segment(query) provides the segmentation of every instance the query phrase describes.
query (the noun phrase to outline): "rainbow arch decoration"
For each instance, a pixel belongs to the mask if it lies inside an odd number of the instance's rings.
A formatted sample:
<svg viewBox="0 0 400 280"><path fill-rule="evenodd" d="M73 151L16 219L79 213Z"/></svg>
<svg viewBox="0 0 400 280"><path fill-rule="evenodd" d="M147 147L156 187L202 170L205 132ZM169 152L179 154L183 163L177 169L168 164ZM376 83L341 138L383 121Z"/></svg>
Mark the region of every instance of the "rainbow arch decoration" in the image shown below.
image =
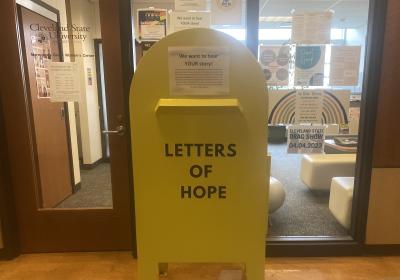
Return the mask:
<svg viewBox="0 0 400 280"><path fill-rule="evenodd" d="M269 115L268 124L295 124L295 118L296 98L297 90L271 90L269 93ZM350 91L337 90L333 91L323 90L323 104L321 122L323 124L347 124L349 121L348 117L350 104ZM311 89L306 91L312 91Z"/></svg>

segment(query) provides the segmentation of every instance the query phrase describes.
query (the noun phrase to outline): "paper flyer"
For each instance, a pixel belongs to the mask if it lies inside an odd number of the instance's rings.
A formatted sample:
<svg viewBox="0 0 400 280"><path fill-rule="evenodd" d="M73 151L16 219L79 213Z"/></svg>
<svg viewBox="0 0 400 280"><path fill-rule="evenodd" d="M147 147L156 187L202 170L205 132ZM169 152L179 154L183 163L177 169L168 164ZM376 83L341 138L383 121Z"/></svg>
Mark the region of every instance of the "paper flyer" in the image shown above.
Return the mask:
<svg viewBox="0 0 400 280"><path fill-rule="evenodd" d="M296 97L295 112L295 124L321 124L322 120L323 95L323 91L314 90L314 91L307 90L303 91L297 91Z"/></svg>
<svg viewBox="0 0 400 280"><path fill-rule="evenodd" d="M137 9L137 17L138 35L139 41L148 40L159 40L166 36L167 30L167 9Z"/></svg>
<svg viewBox="0 0 400 280"><path fill-rule="evenodd" d="M79 68L79 64L76 62L50 62L48 64L50 85L50 102L79 102L81 95L81 80Z"/></svg>
<svg viewBox="0 0 400 280"><path fill-rule="evenodd" d="M329 85L336 86L354 86L358 85L359 80L360 62L361 46L331 46L331 57L330 70Z"/></svg>
<svg viewBox="0 0 400 280"><path fill-rule="evenodd" d="M300 111L304 109L300 108L296 108L296 100L298 97L297 93L302 90L269 90L269 111L268 124L292 124L296 123L296 111ZM322 116L321 118L324 124L336 124L347 123L349 119L348 115L350 103L350 91L346 90L321 90L323 95L322 106ZM303 122L310 122L309 117L304 121L305 117L297 116L297 120L303 118ZM303 90L305 92L320 91L318 90ZM315 115L319 115L318 111ZM314 119L318 119L318 117L314 117ZM314 103L319 104L319 101ZM302 114L306 116L304 113L299 113Z"/></svg>
<svg viewBox="0 0 400 280"><path fill-rule="evenodd" d="M320 154L324 152L325 136L325 126L321 125L292 125L288 127L288 132L287 153L292 154Z"/></svg>
<svg viewBox="0 0 400 280"><path fill-rule="evenodd" d="M171 14L171 18L170 23L171 29L170 31L171 33L187 29L196 28L209 28L211 24L211 20L210 13L208 12L172 12Z"/></svg>
<svg viewBox="0 0 400 280"><path fill-rule="evenodd" d="M287 86L289 81L289 73L290 51L290 46L267 46L261 45L259 53L259 62L263 69L266 80L269 86Z"/></svg>
<svg viewBox="0 0 400 280"><path fill-rule="evenodd" d="M329 11L325 12L305 13L294 13L292 16L292 43L301 44L329 44L331 35L331 23L333 14Z"/></svg>
<svg viewBox="0 0 400 280"><path fill-rule="evenodd" d="M50 88L48 67L48 63L51 62L51 48L50 43L49 36L43 33L36 36L31 36L32 48L32 53L34 61L35 76L37 92L37 98L39 99L46 98L50 98Z"/></svg>
<svg viewBox="0 0 400 280"><path fill-rule="evenodd" d="M169 59L170 95L227 95L229 92L229 66L230 62L229 57L229 48L225 47L168 47Z"/></svg>
<svg viewBox="0 0 400 280"><path fill-rule="evenodd" d="M175 11L205 11L206 9L206 0L175 0Z"/></svg>
<svg viewBox="0 0 400 280"><path fill-rule="evenodd" d="M211 0L212 24L215 25L242 25L242 4L241 0Z"/></svg>
<svg viewBox="0 0 400 280"><path fill-rule="evenodd" d="M295 86L323 86L324 80L325 49L325 46L296 46L295 73Z"/></svg>

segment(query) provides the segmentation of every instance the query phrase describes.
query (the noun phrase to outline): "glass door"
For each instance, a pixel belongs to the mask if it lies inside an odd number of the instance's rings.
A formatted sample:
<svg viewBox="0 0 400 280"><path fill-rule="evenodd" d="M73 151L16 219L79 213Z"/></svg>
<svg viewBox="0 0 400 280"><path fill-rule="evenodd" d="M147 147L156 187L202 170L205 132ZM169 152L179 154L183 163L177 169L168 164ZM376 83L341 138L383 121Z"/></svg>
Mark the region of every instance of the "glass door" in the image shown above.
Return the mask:
<svg viewBox="0 0 400 280"><path fill-rule="evenodd" d="M259 47L258 60L264 72L269 94L269 139L268 148L272 158L270 201L270 223L268 235L269 240L300 239L348 239L351 234L353 193L357 154L361 101L363 97L363 84L369 8L370 1L295 1L261 0L259 15Z"/></svg>
<svg viewBox="0 0 400 280"><path fill-rule="evenodd" d="M27 122L30 126L28 139L32 152L32 167L29 162L21 162L21 168L29 168L34 176L23 186L16 186L16 196L22 252L131 250L134 233L132 229L131 196L131 169L129 129L129 117L127 109L129 90L125 81L130 81L132 73L129 57L125 51L125 42L131 43L131 34L121 30L129 30L129 15L123 12L123 1L90 1L70 0L66 1L17 1L18 20L22 50L22 58L26 84L26 104L15 104L28 108ZM125 17L127 29L119 20Z"/></svg>

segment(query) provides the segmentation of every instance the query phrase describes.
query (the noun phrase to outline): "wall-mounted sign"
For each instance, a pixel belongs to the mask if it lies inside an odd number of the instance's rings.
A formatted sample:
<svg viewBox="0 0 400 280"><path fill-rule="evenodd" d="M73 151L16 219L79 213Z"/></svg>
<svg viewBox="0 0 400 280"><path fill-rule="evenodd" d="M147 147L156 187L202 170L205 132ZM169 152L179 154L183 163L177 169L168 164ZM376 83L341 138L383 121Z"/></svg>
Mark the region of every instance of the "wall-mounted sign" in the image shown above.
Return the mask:
<svg viewBox="0 0 400 280"><path fill-rule="evenodd" d="M354 86L358 85L360 66L360 62L361 46L331 46L331 56L330 71L329 84L333 86Z"/></svg>
<svg viewBox="0 0 400 280"><path fill-rule="evenodd" d="M53 102L79 102L81 95L81 83L80 68L78 62L49 62L48 65L49 73L50 89L50 100Z"/></svg>
<svg viewBox="0 0 400 280"><path fill-rule="evenodd" d="M287 153L304 154L319 153L323 153L324 149L325 133L325 126L321 125L316 126L298 125L293 125L288 127L288 132Z"/></svg>
<svg viewBox="0 0 400 280"><path fill-rule="evenodd" d="M324 80L324 74L325 52L325 46L296 46L295 75L295 85L302 86L323 86Z"/></svg>
<svg viewBox="0 0 400 280"><path fill-rule="evenodd" d="M171 15L171 19L170 23L171 29L171 33L187 29L194 28L209 28L211 23L210 13L208 12L172 12Z"/></svg>
<svg viewBox="0 0 400 280"><path fill-rule="evenodd" d="M242 0L211 0L212 24L215 25L242 25Z"/></svg>
<svg viewBox="0 0 400 280"><path fill-rule="evenodd" d="M304 13L294 13L292 17L292 43L301 44L329 44L330 42L331 30L332 12L328 11L326 12Z"/></svg>
<svg viewBox="0 0 400 280"><path fill-rule="evenodd" d="M268 120L270 124L296 124L296 102L298 90L269 90L269 118ZM348 117L350 104L350 91L330 90L323 90L322 113L321 120L317 123L330 124L336 124L347 123L349 119ZM315 90L303 90L303 92L311 92Z"/></svg>
<svg viewBox="0 0 400 280"><path fill-rule="evenodd" d="M206 9L206 0L175 0L175 10L178 11L205 11Z"/></svg>
<svg viewBox="0 0 400 280"><path fill-rule="evenodd" d="M323 91L319 90L314 90L312 91L297 91L296 97L295 114L295 122L298 124L321 124L322 120L323 95Z"/></svg>
<svg viewBox="0 0 400 280"><path fill-rule="evenodd" d="M289 81L289 73L290 51L290 46L267 46L261 45L260 50L259 61L263 69L266 80L269 86L287 86Z"/></svg>
<svg viewBox="0 0 400 280"><path fill-rule="evenodd" d="M137 17L138 35L139 41L146 40L159 40L166 36L167 30L167 9L137 9Z"/></svg>
<svg viewBox="0 0 400 280"><path fill-rule="evenodd" d="M170 95L227 95L229 92L229 76L230 52L228 47L168 47L168 53L169 57L168 61L169 65L170 89Z"/></svg>

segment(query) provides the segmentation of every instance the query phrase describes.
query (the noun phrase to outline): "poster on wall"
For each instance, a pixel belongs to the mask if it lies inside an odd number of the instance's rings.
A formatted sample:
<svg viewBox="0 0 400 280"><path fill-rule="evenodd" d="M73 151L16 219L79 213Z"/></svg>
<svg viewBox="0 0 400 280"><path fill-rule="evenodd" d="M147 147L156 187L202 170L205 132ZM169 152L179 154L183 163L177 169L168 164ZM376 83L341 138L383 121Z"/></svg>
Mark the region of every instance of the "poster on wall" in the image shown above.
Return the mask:
<svg viewBox="0 0 400 280"><path fill-rule="evenodd" d="M215 25L242 25L242 0L211 0L212 24Z"/></svg>
<svg viewBox="0 0 400 280"><path fill-rule="evenodd" d="M325 53L325 46L296 46L295 72L295 85L300 86L323 86L324 82L324 75Z"/></svg>
<svg viewBox="0 0 400 280"><path fill-rule="evenodd" d="M81 95L81 81L80 68L78 62L48 62L49 73L50 89L51 87L50 96L50 101L55 102L79 102Z"/></svg>
<svg viewBox="0 0 400 280"><path fill-rule="evenodd" d="M292 154L320 154L324 152L325 134L325 125L292 125L288 127L288 132L287 153Z"/></svg>
<svg viewBox="0 0 400 280"><path fill-rule="evenodd" d="M259 61L263 69L264 74L267 82L269 86L287 86L289 81L289 73L290 51L290 46L267 46L261 45L259 52Z"/></svg>
<svg viewBox="0 0 400 280"><path fill-rule="evenodd" d="M358 85L359 79L361 46L331 46L331 57L330 70L329 85L334 86L354 86Z"/></svg>
<svg viewBox="0 0 400 280"><path fill-rule="evenodd" d="M39 99L46 98L50 98L50 93L49 72L47 66L50 61L51 63L51 50L50 39L48 35L44 33L40 33L35 36L31 36L32 48L32 53L34 61L35 76L37 91L37 98Z"/></svg>
<svg viewBox="0 0 400 280"><path fill-rule="evenodd" d="M298 90L269 90L269 124L296 124L296 99ZM341 124L349 122L350 91L342 90L322 90L323 97L322 102L322 114L320 123L327 124ZM305 90L302 92L311 92L315 90Z"/></svg>
<svg viewBox="0 0 400 280"><path fill-rule="evenodd" d="M209 12L172 12L171 15L170 25L170 29L171 33L187 29L196 28L209 28L211 23L211 19L210 14Z"/></svg>
<svg viewBox="0 0 400 280"><path fill-rule="evenodd" d="M308 90L300 90L296 93L295 116L295 124L322 124L322 117L323 95L323 91L317 90L312 91Z"/></svg>
<svg viewBox="0 0 400 280"><path fill-rule="evenodd" d="M168 60L169 66L170 88L170 95L227 95L229 92L229 67L230 63L228 47L168 47L169 58Z"/></svg>
<svg viewBox="0 0 400 280"><path fill-rule="evenodd" d="M329 11L324 12L306 13L293 13L292 18L292 43L299 44L329 44L331 35L331 23L333 14Z"/></svg>
<svg viewBox="0 0 400 280"><path fill-rule="evenodd" d="M148 40L159 40L165 37L167 33L167 9L137 9L137 17L138 35L139 41Z"/></svg>
<svg viewBox="0 0 400 280"><path fill-rule="evenodd" d="M205 11L206 9L206 0L175 0L175 11Z"/></svg>

